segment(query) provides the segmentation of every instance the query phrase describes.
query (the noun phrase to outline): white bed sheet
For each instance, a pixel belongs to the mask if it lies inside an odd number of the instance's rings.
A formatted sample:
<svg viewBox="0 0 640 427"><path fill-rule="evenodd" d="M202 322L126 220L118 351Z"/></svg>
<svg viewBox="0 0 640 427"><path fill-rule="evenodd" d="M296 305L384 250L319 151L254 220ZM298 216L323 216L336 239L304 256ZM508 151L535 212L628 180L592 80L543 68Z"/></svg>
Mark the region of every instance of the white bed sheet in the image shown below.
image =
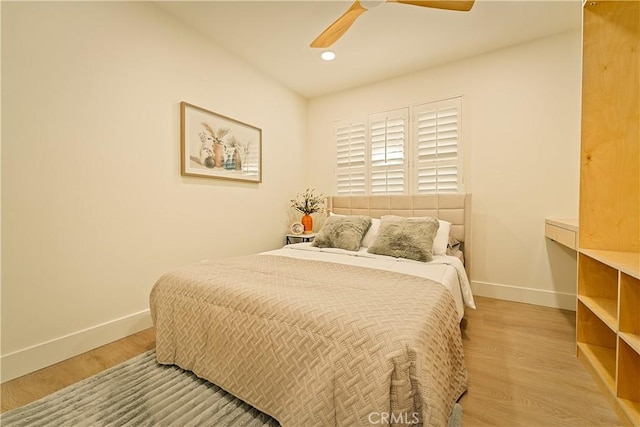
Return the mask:
<svg viewBox="0 0 640 427"><path fill-rule="evenodd" d="M471 288L463 264L456 256L434 256L432 261L427 263L405 259L367 253L367 248L361 248L356 252L333 248L320 248L314 247L309 243L298 243L284 246L280 249L264 252L263 254L338 263L396 272L430 279L442 284L451 291L454 298L460 322L464 314L464 306L476 309Z"/></svg>

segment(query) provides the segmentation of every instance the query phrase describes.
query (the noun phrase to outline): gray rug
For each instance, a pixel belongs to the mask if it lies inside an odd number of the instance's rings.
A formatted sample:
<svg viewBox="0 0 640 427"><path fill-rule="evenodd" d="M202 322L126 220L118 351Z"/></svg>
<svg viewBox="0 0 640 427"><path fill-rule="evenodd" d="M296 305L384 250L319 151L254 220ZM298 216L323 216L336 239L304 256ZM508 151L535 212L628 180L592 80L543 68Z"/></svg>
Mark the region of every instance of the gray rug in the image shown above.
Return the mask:
<svg viewBox="0 0 640 427"><path fill-rule="evenodd" d="M267 426L279 426L277 421L226 392L217 386L175 366L159 365L155 360L155 351L152 350L28 405L6 412L0 416L1 427L72 426L100 427L105 426L168 426L172 427L201 426L244 426L248 427ZM462 408L456 403L447 427L460 427L462 423Z"/></svg>
<svg viewBox="0 0 640 427"><path fill-rule="evenodd" d="M150 351L30 404L2 414L0 421L2 427L17 426L85 426L89 427L108 426L169 426L173 427L192 426L279 426L278 422L216 386L186 371L174 366L159 365L155 359L155 351Z"/></svg>

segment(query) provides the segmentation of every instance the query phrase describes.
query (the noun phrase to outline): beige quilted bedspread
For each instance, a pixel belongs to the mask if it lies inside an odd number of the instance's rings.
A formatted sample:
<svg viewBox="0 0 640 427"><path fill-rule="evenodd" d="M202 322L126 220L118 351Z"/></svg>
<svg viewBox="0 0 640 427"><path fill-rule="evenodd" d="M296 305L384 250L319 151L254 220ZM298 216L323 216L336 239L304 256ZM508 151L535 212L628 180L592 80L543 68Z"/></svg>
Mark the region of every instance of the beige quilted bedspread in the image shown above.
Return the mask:
<svg viewBox="0 0 640 427"><path fill-rule="evenodd" d="M178 365L212 382L278 420L284 427L385 425L385 420L393 425L416 425L445 426L453 404L466 388L466 372L460 331L452 296L444 286L422 278L366 268L268 255L253 255L198 263L165 274L155 285L150 296L151 313L157 330L157 358L160 363Z"/></svg>

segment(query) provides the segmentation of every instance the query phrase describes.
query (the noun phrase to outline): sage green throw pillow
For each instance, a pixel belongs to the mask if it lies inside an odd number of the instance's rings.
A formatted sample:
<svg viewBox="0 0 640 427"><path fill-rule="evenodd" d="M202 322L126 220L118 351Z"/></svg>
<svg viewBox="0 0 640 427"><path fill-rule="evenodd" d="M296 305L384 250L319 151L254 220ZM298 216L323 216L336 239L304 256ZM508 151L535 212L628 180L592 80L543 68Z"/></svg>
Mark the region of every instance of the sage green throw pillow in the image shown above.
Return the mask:
<svg viewBox="0 0 640 427"><path fill-rule="evenodd" d="M391 215L382 216L379 230L375 240L368 250L369 253L409 259L419 261L428 262L433 259L433 242L439 227L439 223L437 219L429 217L403 217Z"/></svg>
<svg viewBox="0 0 640 427"><path fill-rule="evenodd" d="M323 248L338 248L353 251L359 251L361 242L372 222L370 217L366 216L330 216L325 222L318 234L312 243L312 246Z"/></svg>

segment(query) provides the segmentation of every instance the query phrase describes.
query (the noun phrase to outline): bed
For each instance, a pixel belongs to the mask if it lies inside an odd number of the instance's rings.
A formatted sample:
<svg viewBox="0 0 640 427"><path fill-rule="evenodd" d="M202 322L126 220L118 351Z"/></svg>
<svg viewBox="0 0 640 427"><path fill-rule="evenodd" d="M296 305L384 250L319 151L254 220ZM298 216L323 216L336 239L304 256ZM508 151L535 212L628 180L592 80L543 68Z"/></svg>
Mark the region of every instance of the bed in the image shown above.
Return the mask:
<svg viewBox="0 0 640 427"><path fill-rule="evenodd" d="M282 426L445 425L455 402L466 389L466 372L459 323L465 307L474 307L465 269L470 263L469 194L422 196L333 197L328 200L328 208L337 215L379 217L386 215L439 218L451 223L450 234L463 245L465 265L455 256L437 255L428 263L372 254L364 248L354 251L332 248L317 248L308 243L292 245L260 254L206 261L176 269L163 275L153 287L150 297L151 314L156 328L156 354L159 363L176 365L212 382L278 420Z"/></svg>

